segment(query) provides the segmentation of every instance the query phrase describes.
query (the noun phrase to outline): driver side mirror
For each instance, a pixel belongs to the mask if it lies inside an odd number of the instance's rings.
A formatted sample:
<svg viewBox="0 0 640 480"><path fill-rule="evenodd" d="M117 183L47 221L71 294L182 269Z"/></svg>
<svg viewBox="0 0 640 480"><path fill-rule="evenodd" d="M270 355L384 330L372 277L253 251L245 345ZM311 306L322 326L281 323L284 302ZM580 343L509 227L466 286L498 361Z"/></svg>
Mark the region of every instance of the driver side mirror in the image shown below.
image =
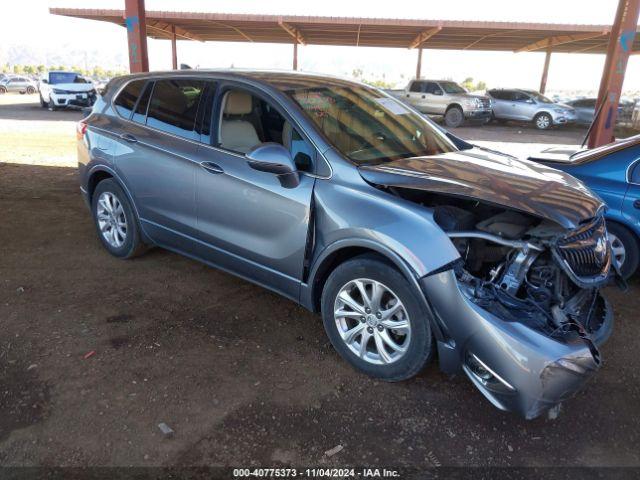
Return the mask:
<svg viewBox="0 0 640 480"><path fill-rule="evenodd" d="M286 188L294 188L300 183L298 171L294 161L288 149L277 143L270 142L260 144L249 151L246 155L248 164L252 169L263 172L274 174L277 176L282 186Z"/></svg>

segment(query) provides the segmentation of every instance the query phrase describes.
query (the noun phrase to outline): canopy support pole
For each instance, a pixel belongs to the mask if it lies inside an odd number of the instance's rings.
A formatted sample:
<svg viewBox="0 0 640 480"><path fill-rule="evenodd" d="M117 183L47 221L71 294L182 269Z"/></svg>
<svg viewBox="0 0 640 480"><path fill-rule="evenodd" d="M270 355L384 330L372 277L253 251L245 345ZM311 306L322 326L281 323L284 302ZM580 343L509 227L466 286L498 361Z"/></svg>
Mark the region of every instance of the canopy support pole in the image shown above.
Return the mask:
<svg viewBox="0 0 640 480"><path fill-rule="evenodd" d="M125 23L127 31L128 41L130 73L149 72L149 67L146 32L146 13L144 0L125 0Z"/></svg>

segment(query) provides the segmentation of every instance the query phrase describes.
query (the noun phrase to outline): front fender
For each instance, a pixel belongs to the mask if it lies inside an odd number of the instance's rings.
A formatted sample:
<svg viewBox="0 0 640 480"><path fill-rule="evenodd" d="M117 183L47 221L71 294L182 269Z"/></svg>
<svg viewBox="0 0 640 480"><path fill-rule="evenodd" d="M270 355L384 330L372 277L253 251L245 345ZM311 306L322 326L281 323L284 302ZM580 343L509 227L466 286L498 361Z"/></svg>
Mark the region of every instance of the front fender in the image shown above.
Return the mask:
<svg viewBox="0 0 640 480"><path fill-rule="evenodd" d="M416 278L420 278L458 259L459 255L449 238L434 221L432 210L403 199L365 183L357 186L328 182L318 182L314 191L315 203L315 243L312 258L312 265L342 246L359 246L379 251L406 268L406 272Z"/></svg>

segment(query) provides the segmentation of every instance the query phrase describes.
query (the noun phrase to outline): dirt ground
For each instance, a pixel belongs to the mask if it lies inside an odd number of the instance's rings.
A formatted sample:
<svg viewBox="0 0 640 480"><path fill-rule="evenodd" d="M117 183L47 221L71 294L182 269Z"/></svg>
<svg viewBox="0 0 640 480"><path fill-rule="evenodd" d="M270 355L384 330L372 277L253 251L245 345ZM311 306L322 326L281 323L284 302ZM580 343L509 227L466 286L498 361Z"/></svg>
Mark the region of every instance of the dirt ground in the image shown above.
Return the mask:
<svg viewBox="0 0 640 480"><path fill-rule="evenodd" d="M494 409L463 376L448 378L432 364L414 380L393 384L374 381L352 370L332 349L325 336L320 319L291 302L237 278L158 248L131 262L111 258L100 245L78 189L75 168L74 124L80 113L42 111L32 98L0 95L0 465L89 466L166 466L333 465L398 466L640 466L640 359L638 355L640 286L635 278L628 293L607 291L616 312L616 329L604 350L605 366L576 397L566 402L557 418L543 417L530 422ZM486 129L487 141L500 141L499 134L524 137L516 131L534 132L526 126ZM167 439L157 426L163 421L176 432ZM331 457L324 453L338 445L344 448ZM578 133L569 139L557 143L574 143ZM467 131L477 136L477 127Z"/></svg>

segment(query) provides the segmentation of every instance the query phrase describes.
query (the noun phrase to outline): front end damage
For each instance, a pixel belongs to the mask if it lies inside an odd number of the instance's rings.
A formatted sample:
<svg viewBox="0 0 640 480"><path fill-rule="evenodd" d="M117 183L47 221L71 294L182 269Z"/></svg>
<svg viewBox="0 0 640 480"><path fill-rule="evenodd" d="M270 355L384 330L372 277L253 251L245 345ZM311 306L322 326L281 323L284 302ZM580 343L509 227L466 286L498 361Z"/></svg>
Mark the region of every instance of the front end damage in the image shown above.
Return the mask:
<svg viewBox="0 0 640 480"><path fill-rule="evenodd" d="M608 280L611 264L611 256L604 220L600 214L571 231L547 221L517 212L468 202L432 206L434 219L448 235L462 257L449 268L421 279L422 287L432 307L441 336L438 340L441 368L452 373L462 369L481 392L498 408L517 412L531 419L572 395L599 367L602 361L599 347L611 332L613 313L598 289Z"/></svg>
<svg viewBox="0 0 640 480"><path fill-rule="evenodd" d="M601 201L575 179L560 172L513 159L473 150L469 153L401 160L388 164L360 169L367 181L405 200L420 204L446 234L459 253L460 258L421 279L421 285L432 310L441 369L449 373L464 372L481 392L498 408L519 413L530 420L574 394L600 367L602 360L599 348L611 333L613 320L610 306L599 290L615 275Z"/></svg>

